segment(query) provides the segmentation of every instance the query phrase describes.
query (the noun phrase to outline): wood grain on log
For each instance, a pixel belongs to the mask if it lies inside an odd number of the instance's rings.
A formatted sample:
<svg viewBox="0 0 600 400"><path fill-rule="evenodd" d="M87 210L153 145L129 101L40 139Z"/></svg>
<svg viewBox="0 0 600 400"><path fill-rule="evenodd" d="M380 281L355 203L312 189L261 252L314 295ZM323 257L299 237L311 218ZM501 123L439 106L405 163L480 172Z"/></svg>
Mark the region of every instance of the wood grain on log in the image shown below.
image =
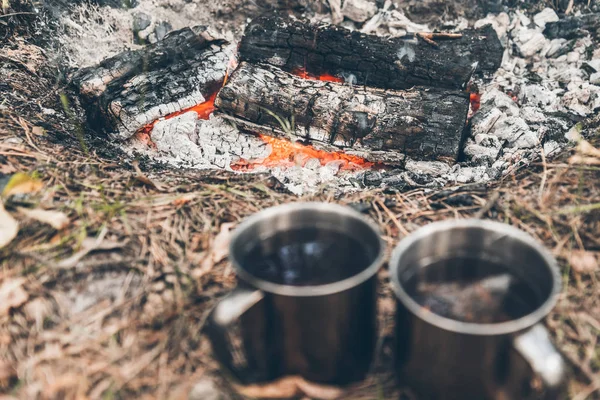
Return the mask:
<svg viewBox="0 0 600 400"><path fill-rule="evenodd" d="M568 17L555 22L547 23L544 32L546 36L552 39L557 38L563 38L570 39L584 37L590 34L595 37L600 36L600 13L595 13L576 16Z"/></svg>
<svg viewBox="0 0 600 400"><path fill-rule="evenodd" d="M77 90L88 113L88 118L91 124L109 132L116 133L118 139L126 139L145 126L164 116L187 109L203 102L218 90L224 79L232 52L225 40L215 39L209 35L203 27L194 27L172 32L162 41L139 50L125 52L104 61L97 66L83 69L73 75L72 82Z"/></svg>
<svg viewBox="0 0 600 400"><path fill-rule="evenodd" d="M323 150L332 151L342 150L349 154L358 155L370 161L398 164L407 155L416 159L455 161L458 155L469 106L468 94L458 90L419 87L403 91L361 87L338 83L303 79L271 66L251 64L243 62L232 75L217 97L215 104L224 116L232 120L241 128L273 136L308 142Z"/></svg>
<svg viewBox="0 0 600 400"><path fill-rule="evenodd" d="M475 63L479 72L490 73L496 71L501 63L503 48L494 30L489 25L477 30L464 31L461 38L449 40L436 40L437 47L416 36L409 38L387 38L374 35L369 35L332 25L312 25L306 22L273 16L265 16L254 19L248 26L240 45L240 60L256 63L267 63L289 72L301 68L314 75L326 73L333 74L359 85L371 86L389 89L405 89L418 85L452 88L463 88L473 73Z"/></svg>

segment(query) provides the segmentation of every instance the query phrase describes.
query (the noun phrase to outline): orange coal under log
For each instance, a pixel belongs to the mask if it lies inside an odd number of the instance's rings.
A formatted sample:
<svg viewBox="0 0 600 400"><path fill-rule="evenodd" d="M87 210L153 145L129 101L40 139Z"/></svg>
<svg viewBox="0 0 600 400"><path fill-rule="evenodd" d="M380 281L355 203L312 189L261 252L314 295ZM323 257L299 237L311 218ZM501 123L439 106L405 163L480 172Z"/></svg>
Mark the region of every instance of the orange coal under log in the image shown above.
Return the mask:
<svg viewBox="0 0 600 400"><path fill-rule="evenodd" d="M257 166L266 166L266 167L303 165L310 159L317 158L323 166L332 161L345 161L341 168L342 170L357 170L371 167L375 164L360 157L339 152L329 152L316 149L312 146L264 135L258 135L265 143L271 145L272 149L271 153L267 158L259 160L245 160L231 165L232 169L237 170L252 169Z"/></svg>
<svg viewBox="0 0 600 400"><path fill-rule="evenodd" d="M470 99L471 109L473 113L479 110L480 106L481 96L479 93L470 93Z"/></svg>
<svg viewBox="0 0 600 400"><path fill-rule="evenodd" d="M304 79L315 80L326 81L331 82L344 83L344 80L342 78L326 73L317 76L310 74L305 70L301 68L299 68L292 71L293 74L300 77Z"/></svg>
<svg viewBox="0 0 600 400"><path fill-rule="evenodd" d="M217 94L215 91L205 102L199 104L180 111L175 112L164 117L165 121L166 120L173 118L191 111L197 112L199 119L208 120L210 115L215 111L215 105L214 105ZM153 144L150 138L150 134L153 130L154 126L158 120L156 120L140 129L136 134L135 137L142 140L145 144L147 141L149 145L153 145Z"/></svg>

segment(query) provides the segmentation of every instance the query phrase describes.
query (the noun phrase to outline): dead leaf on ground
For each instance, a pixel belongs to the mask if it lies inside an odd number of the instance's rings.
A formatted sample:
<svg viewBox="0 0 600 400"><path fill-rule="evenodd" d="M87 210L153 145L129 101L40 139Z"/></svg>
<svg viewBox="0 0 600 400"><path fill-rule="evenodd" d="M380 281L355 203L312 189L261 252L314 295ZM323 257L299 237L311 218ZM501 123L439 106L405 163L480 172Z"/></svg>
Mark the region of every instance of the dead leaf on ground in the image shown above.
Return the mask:
<svg viewBox="0 0 600 400"><path fill-rule="evenodd" d="M43 187L43 183L38 179L32 177L28 174L22 172L18 172L13 175L12 176L7 184L4 188L2 192L2 197L9 197L13 195L22 194L31 194L39 191Z"/></svg>
<svg viewBox="0 0 600 400"><path fill-rule="evenodd" d="M31 132L35 135L40 136L44 135L46 131L45 130L43 127L39 126L34 126L31 130Z"/></svg>
<svg viewBox="0 0 600 400"><path fill-rule="evenodd" d="M172 204L177 207L182 206L188 203L196 197L198 195L195 193L187 193L173 200Z"/></svg>
<svg viewBox="0 0 600 400"><path fill-rule="evenodd" d="M579 142L576 149L577 153L569 158L569 164L590 165L600 165L600 150L596 148L587 141L582 139Z"/></svg>
<svg viewBox="0 0 600 400"><path fill-rule="evenodd" d="M229 252L229 245L232 233L231 231L235 224L236 223L223 223L220 227L220 231L216 236L210 247L207 255L201 263L200 268L195 270L193 273L194 278L199 278L212 269L213 266L226 258Z"/></svg>
<svg viewBox="0 0 600 400"><path fill-rule="evenodd" d="M27 281L23 278L17 278L15 279L8 279L4 281L0 287L0 316L6 316L10 310L10 309L15 308L20 306L28 300L29 296L22 286Z"/></svg>
<svg viewBox="0 0 600 400"><path fill-rule="evenodd" d="M0 173L6 175L11 174L17 171L15 167L13 165L7 164L3 164L1 165L0 166Z"/></svg>
<svg viewBox="0 0 600 400"><path fill-rule="evenodd" d="M0 203L0 249L4 247L10 243L16 236L18 232L19 228L18 223L4 208L3 203Z"/></svg>
<svg viewBox="0 0 600 400"><path fill-rule="evenodd" d="M254 398L269 398L273 399L301 397L303 396L315 399L327 400L340 398L344 394L344 390L338 387L330 386L309 382L299 376L288 376L267 384L261 384L242 386L235 385L236 390L244 396Z"/></svg>
<svg viewBox="0 0 600 400"><path fill-rule="evenodd" d="M66 227L69 223L69 219L67 215L59 211L45 210L38 208L36 209L18 208L19 212L28 218L33 219L51 226L56 230L60 230Z"/></svg>
<svg viewBox="0 0 600 400"><path fill-rule="evenodd" d="M573 270L579 273L592 273L598 270L598 257L594 252L582 250L572 250L566 257Z"/></svg>
<svg viewBox="0 0 600 400"><path fill-rule="evenodd" d="M228 255L229 249L229 245L231 237L231 231L235 224L236 223L223 223L220 228L220 233L216 236L211 248L211 252L213 257L213 262L217 263L223 260Z"/></svg>

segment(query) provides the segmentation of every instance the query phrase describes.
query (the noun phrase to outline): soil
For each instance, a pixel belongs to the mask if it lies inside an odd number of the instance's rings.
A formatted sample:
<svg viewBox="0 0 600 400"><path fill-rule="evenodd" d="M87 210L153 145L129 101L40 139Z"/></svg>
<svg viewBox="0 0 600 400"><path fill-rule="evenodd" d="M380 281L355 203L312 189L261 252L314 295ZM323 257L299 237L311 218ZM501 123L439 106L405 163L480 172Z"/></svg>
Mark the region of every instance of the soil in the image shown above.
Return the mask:
<svg viewBox="0 0 600 400"><path fill-rule="evenodd" d="M447 187L440 191L386 192L374 189L343 197L331 190L300 198L286 192L280 182L269 176L169 169L142 159L130 160L83 124L81 109L65 88L65 60L55 57L50 10L41 8L38 15L0 16L0 193L15 174L26 173L30 183L21 187L17 194L2 197L2 205L19 224L18 235L0 251L0 391L12 398L33 399L117 399L185 399L200 380L215 379L225 396L233 397L219 372L202 329L208 310L236 285L235 274L225 255L229 228L260 209L287 202L313 200L341 203L358 209L378 224L390 249L403 237L423 225L436 220L473 217L501 221L519 227L543 242L559 260L564 287L557 305L545 322L556 344L573 369L569 399L600 399L600 235L600 157L587 155L581 147L538 162L493 184ZM383 346L375 373L347 399L412 398L389 374L389 342L395 304L388 284L387 268L381 271L380 318L383 324ZM600 148L600 116L583 121L578 127L591 146ZM52 225L26 215L28 210L53 210ZM10 0L11 13L36 12L30 2Z"/></svg>

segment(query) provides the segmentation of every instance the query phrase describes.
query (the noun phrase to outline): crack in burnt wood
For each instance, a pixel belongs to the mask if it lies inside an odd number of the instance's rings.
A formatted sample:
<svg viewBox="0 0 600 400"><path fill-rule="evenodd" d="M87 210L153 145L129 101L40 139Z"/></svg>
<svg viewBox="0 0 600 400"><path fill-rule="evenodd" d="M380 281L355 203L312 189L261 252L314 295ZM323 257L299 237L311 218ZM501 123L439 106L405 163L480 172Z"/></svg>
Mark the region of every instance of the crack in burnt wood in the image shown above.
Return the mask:
<svg viewBox="0 0 600 400"><path fill-rule="evenodd" d="M411 38L391 38L369 35L332 25L315 25L301 21L269 15L254 19L246 29L239 48L240 60L255 63L266 63L280 68L288 72L301 68L314 75L329 73L336 76L354 76L355 84L391 89L406 89L416 85L452 88L463 88L472 76L474 63L478 62L477 73L493 73L500 67L503 53L503 48L493 28L489 25L476 30L464 30L461 37L450 40L439 40L436 47L415 36Z"/></svg>
<svg viewBox="0 0 600 400"><path fill-rule="evenodd" d="M283 130L276 118L261 110L266 109L283 118L289 118L293 114L297 123L291 139L301 140L307 137L316 148L328 151L342 151L364 157L367 161L397 164L407 155L421 160L456 160L469 107L469 97L467 93L457 90L417 87L410 90L389 90L351 86L338 83L303 79L266 64L258 65L242 62L219 93L215 103L218 111L244 129L272 136L288 138L290 133Z"/></svg>

